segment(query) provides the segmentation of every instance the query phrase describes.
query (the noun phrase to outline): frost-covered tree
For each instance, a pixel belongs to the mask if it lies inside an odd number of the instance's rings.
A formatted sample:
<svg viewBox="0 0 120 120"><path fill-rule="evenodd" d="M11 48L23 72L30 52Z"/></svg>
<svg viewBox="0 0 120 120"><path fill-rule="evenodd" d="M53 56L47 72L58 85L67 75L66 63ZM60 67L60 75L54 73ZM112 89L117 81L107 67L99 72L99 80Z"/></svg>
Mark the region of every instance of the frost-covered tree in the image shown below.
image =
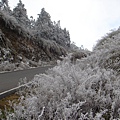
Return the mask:
<svg viewBox="0 0 120 120"><path fill-rule="evenodd" d="M0 2L0 10L2 7L2 2Z"/></svg>
<svg viewBox="0 0 120 120"><path fill-rule="evenodd" d="M8 0L1 0L0 5L0 10L1 10L5 12L10 15L12 15L12 10L11 12L10 8L8 4Z"/></svg>
<svg viewBox="0 0 120 120"><path fill-rule="evenodd" d="M8 1L9 0L1 0L0 5L0 10L2 10L2 12L6 13L4 14L9 14L11 17L12 13L12 12L9 6Z"/></svg>
<svg viewBox="0 0 120 120"><path fill-rule="evenodd" d="M46 24L49 26L51 23L51 18L49 14L49 13L46 12L44 8L42 8L41 11L41 13L37 15L39 15L39 18L38 18L44 26Z"/></svg>
<svg viewBox="0 0 120 120"><path fill-rule="evenodd" d="M54 22L54 26L53 33L54 33L52 37L54 37L52 39L54 40L58 43L63 46L66 46L70 47L70 41L71 43L70 38L69 30L68 32L65 27L63 30L60 25L60 21L56 22L58 23Z"/></svg>
<svg viewBox="0 0 120 120"><path fill-rule="evenodd" d="M28 28L30 24L30 20L29 20L27 15L27 11L24 7L24 5L21 0L19 0L19 2L15 8L13 10L13 16L17 19L19 24L23 25L24 27Z"/></svg>
<svg viewBox="0 0 120 120"><path fill-rule="evenodd" d="M35 29L35 22L36 22L34 18L32 17L34 16L30 16L30 27L31 29Z"/></svg>
<svg viewBox="0 0 120 120"><path fill-rule="evenodd" d="M60 25L60 21L56 22L58 23L54 23L55 28L54 31L54 37L55 41L56 41L60 44L64 46L69 46L70 44L70 40L69 31L66 30L66 28L62 29Z"/></svg>
<svg viewBox="0 0 120 120"><path fill-rule="evenodd" d="M8 0L3 0L1 1L2 5L9 7L8 6Z"/></svg>
<svg viewBox="0 0 120 120"><path fill-rule="evenodd" d="M65 27L65 29L62 29L60 25L60 21L59 20L56 24L56 22L52 22L49 13L46 12L44 8L42 9L40 14L38 14L39 16L36 22L35 26L35 30L36 30L35 34L37 37L41 37L46 39L49 40L53 40L59 44L63 46L70 46L70 38L69 31L67 31Z"/></svg>
<svg viewBox="0 0 120 120"><path fill-rule="evenodd" d="M36 35L43 38L51 40L50 39L50 37L52 33L52 23L51 18L49 14L49 13L46 12L44 8L42 9L40 14L38 14L38 16L35 26L35 28L36 32L37 30Z"/></svg>

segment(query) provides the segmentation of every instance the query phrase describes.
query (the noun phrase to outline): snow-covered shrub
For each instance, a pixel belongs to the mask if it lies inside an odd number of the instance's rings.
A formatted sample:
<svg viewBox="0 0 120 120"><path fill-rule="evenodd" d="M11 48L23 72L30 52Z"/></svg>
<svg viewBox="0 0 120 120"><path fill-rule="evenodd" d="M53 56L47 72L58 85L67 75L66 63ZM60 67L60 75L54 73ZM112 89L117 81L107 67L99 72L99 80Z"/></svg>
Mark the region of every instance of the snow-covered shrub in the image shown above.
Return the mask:
<svg viewBox="0 0 120 120"><path fill-rule="evenodd" d="M100 65L103 69L103 67L107 69L112 69L118 72L119 74L120 72L120 66L119 68L120 64L120 47L115 47L117 48L112 49L108 51L109 50L106 51L102 54L101 55L99 58L99 67Z"/></svg>
<svg viewBox="0 0 120 120"><path fill-rule="evenodd" d="M9 63L9 61L6 61L0 64L0 72L9 71L13 71L15 68L15 64L13 63Z"/></svg>
<svg viewBox="0 0 120 120"><path fill-rule="evenodd" d="M108 49L113 49L114 47L118 47L120 44L120 28L117 30L113 31L109 33L101 39L99 40L98 41L95 47L94 46L94 50Z"/></svg>
<svg viewBox="0 0 120 120"><path fill-rule="evenodd" d="M70 60L66 58L66 59L62 61L59 65L53 68L48 70L46 74L35 75L34 80L32 80L30 85L27 86L24 90L20 92L21 94L20 103L16 105L15 103L14 106L14 113L12 113L14 120L15 119L23 119L27 120L38 119L47 120L45 119L52 120L60 119L65 120L82 120L86 119L91 120L112 119L116 118L115 119L119 118L119 113L120 105L119 107L120 100L119 95L120 97L120 76L117 76L116 72L112 70L107 70L98 66L97 66L93 68L88 64L87 63L87 59L92 59L90 58L91 57L82 59L74 65L70 63Z"/></svg>
<svg viewBox="0 0 120 120"><path fill-rule="evenodd" d="M74 52L71 56L71 62L74 63L75 63L77 59L81 59L85 57L88 57L86 56L88 55L83 52L79 52L81 51L77 52Z"/></svg>
<svg viewBox="0 0 120 120"><path fill-rule="evenodd" d="M97 53L97 57L99 58L98 63L99 66L103 68L116 70L119 74L120 72L120 67L119 69L120 63L120 29L117 30L110 33L105 37L103 39L99 40L93 51L96 53Z"/></svg>
<svg viewBox="0 0 120 120"><path fill-rule="evenodd" d="M119 35L117 34L114 38L116 37L115 41L111 38L104 44L96 47L91 54L86 57L79 60L76 60L76 64L72 64L69 56L64 58L63 61L57 61L58 65L53 68L49 69L46 74L36 75L32 81L21 91L18 93L21 95L19 104L14 104L14 113L10 113L6 116L12 116L11 119L16 119L33 120L31 119L40 120L116 120L120 118L120 90L119 57L120 57L119 50ZM111 58L112 62L109 62Z"/></svg>

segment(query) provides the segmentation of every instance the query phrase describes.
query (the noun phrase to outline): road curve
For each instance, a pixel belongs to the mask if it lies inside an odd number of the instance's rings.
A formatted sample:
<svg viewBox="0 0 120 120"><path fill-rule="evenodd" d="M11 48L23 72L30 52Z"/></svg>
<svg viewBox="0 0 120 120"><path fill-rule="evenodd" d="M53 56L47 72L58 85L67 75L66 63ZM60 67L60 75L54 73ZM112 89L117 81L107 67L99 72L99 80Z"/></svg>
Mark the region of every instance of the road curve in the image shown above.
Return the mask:
<svg viewBox="0 0 120 120"><path fill-rule="evenodd" d="M50 68L54 67L52 66L44 66L46 67L41 67L29 69L20 71L10 72L0 73L0 93L5 91L9 90L18 86L18 83L21 78L25 78L26 76L27 80L31 80L34 76L35 75L41 73L43 73Z"/></svg>

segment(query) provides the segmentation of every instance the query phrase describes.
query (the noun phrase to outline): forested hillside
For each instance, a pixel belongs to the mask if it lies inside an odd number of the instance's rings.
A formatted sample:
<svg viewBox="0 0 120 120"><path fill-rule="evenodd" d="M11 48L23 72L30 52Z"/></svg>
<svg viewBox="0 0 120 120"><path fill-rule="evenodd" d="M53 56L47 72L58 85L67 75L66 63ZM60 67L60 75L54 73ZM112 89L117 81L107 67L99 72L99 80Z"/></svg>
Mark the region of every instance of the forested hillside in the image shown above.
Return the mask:
<svg viewBox="0 0 120 120"><path fill-rule="evenodd" d="M0 3L0 67L0 71L8 69L13 69L18 66L24 66L28 67L32 66L36 66L41 63L39 62L41 61L48 62L53 61L57 59L59 59L59 57L63 55L65 56L66 55L66 51L70 46L70 37L69 33L66 29L62 29L60 25L60 21L56 22L52 22L49 13L46 12L44 8L41 11L36 20L32 17L28 18L27 11L24 5L21 0L19 0L19 2L16 7L12 10L11 10L7 1L8 0L6 0Z"/></svg>

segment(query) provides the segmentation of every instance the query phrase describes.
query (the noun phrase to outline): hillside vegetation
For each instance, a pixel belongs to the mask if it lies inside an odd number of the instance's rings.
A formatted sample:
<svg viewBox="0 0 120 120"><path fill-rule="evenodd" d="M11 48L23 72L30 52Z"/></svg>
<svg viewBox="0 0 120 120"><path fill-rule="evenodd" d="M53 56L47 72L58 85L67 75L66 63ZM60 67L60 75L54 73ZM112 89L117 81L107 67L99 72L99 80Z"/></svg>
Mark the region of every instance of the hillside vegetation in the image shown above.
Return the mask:
<svg viewBox="0 0 120 120"><path fill-rule="evenodd" d="M46 72L47 73L35 75L33 80L22 89L18 93L20 97L17 104L13 102L10 103L11 109L4 111L4 117L3 115L3 111L0 112L0 117L4 120L119 120L120 118L120 29L113 31L98 41L92 52L82 49L76 50L74 54L69 54L64 57L62 57L63 61L57 60L57 65ZM37 43L39 49L46 53L45 55L49 58L53 53L49 51L56 51L54 54L56 57L59 52L59 55L65 55L65 48L69 47L68 41L63 45L61 41L57 41L56 36L53 38L52 34L51 29L47 29L46 33L43 28L41 34L36 34L36 29L33 27L32 31L25 29L26 33L32 32L33 38L34 39L26 39L26 34L24 39L26 44L33 48ZM9 46L15 45L8 39L7 41ZM40 20L44 12L44 9L42 9L42 14L38 16ZM9 55L15 55L14 48ZM20 84L25 84L27 80L23 80ZM30 40L35 40L34 44L31 44ZM52 38L53 41L48 40L49 37ZM56 46L55 49L57 50L53 50L54 46ZM30 56L23 55L27 58ZM2 46L6 46L5 42ZM2 31L3 38L5 37ZM22 29L20 26L20 31ZM7 56L7 52L5 51L5 52Z"/></svg>
<svg viewBox="0 0 120 120"><path fill-rule="evenodd" d="M20 104L11 104L11 105L15 112L6 112L7 119L12 119L33 120L119 120L120 116L120 58L120 31L119 29L112 32L103 38L99 40L97 44L94 48L93 52L86 57L76 61L75 64L71 63L70 56L65 57L63 61L58 61L58 65L53 68L48 70L46 74L36 75L29 86L26 86L23 90L19 91L20 99Z"/></svg>
<svg viewBox="0 0 120 120"><path fill-rule="evenodd" d="M66 51L70 46L70 38L69 33L66 29L62 29L60 26L60 20L57 24L56 22L52 22L49 13L46 12L44 8L41 11L37 19L38 20L34 20L32 16L29 20L26 9L25 10L24 5L21 0L19 0L19 2L16 7L12 11L4 2L0 9L0 71L9 70L13 70L18 68L21 69L18 67L24 68L35 67L39 65L41 65L41 61L46 62L54 61L58 59L61 55L65 56L67 51Z"/></svg>

